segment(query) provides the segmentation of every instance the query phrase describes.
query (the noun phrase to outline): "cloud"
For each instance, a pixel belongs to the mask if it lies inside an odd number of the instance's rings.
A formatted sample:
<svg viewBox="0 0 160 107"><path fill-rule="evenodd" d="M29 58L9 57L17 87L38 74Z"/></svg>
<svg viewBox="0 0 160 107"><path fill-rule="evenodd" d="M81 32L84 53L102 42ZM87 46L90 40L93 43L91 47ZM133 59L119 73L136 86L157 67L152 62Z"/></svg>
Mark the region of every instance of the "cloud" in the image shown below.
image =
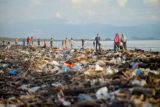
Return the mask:
<svg viewBox="0 0 160 107"><path fill-rule="evenodd" d="M38 6L41 5L41 0L31 0L31 4L34 6Z"/></svg>
<svg viewBox="0 0 160 107"><path fill-rule="evenodd" d="M102 0L90 0L91 2L96 4L102 2Z"/></svg>
<svg viewBox="0 0 160 107"><path fill-rule="evenodd" d="M71 0L71 3L75 5L81 5L83 2L83 0Z"/></svg>
<svg viewBox="0 0 160 107"><path fill-rule="evenodd" d="M131 1L127 0L27 0L20 5L19 6L17 2L10 2L10 0L7 1L4 6L4 3L0 3L0 8L1 12L0 17L0 22L11 20L10 22L23 22L33 20L44 20L53 19L64 20L63 23L67 22L79 24L83 23L87 24L94 23L99 23L106 24L119 23L123 26L123 23L132 24L141 24L141 22L146 23L152 23L155 19L155 21L159 21L158 17L160 12L160 8L155 6L155 7L148 8L144 3L153 4L159 3L160 0L135 0ZM126 6L128 4L127 8L122 8Z"/></svg>
<svg viewBox="0 0 160 107"><path fill-rule="evenodd" d="M125 7L128 1L129 0L116 0L117 3L119 7Z"/></svg>
<svg viewBox="0 0 160 107"><path fill-rule="evenodd" d="M70 1L73 5L77 5L90 4L97 4L102 2L102 0L70 0Z"/></svg>
<svg viewBox="0 0 160 107"><path fill-rule="evenodd" d="M58 11L54 13L54 17L58 18L62 18L62 16L60 12Z"/></svg>
<svg viewBox="0 0 160 107"><path fill-rule="evenodd" d="M160 0L143 0L144 3L148 5L160 5Z"/></svg>
<svg viewBox="0 0 160 107"><path fill-rule="evenodd" d="M156 15L150 15L148 19L154 21L160 21L159 16L160 18L160 16Z"/></svg>
<svg viewBox="0 0 160 107"><path fill-rule="evenodd" d="M95 15L95 12L91 10L88 10L84 12L85 17L86 16L90 16L88 17L93 16Z"/></svg>

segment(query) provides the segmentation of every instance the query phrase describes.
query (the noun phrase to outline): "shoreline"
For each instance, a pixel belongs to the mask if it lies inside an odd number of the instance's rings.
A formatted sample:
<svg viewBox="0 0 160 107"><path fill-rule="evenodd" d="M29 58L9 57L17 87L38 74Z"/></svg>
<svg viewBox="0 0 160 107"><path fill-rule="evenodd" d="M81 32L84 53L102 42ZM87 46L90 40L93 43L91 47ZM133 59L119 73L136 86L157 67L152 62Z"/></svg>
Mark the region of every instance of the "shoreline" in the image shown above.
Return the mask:
<svg viewBox="0 0 160 107"><path fill-rule="evenodd" d="M157 41L155 40L160 40L160 39L147 39L143 38L145 39L130 39L127 41L155 41L153 40ZM0 36L0 41L1 43L4 39L6 41L10 41L14 42L16 38L1 38ZM105 40L107 39L103 39L100 41L115 41L113 39L109 39ZM63 39L54 39L54 41L57 41L55 42L60 41L65 40ZM83 39L86 41L94 41L94 39ZM40 39L40 41L44 41L45 40L50 41L50 39ZM26 40L26 38L18 38L22 41L23 40ZM74 41L81 41L81 39L74 39ZM35 39L33 41L35 42L39 39Z"/></svg>
<svg viewBox="0 0 160 107"><path fill-rule="evenodd" d="M138 49L140 50L147 51L160 52L160 46L155 45L157 46L138 46L138 45L136 46L131 46L129 43L129 47L128 45L127 50L134 50ZM102 49L105 50L113 50L114 46L113 48L113 45L111 45L113 41L111 43L110 41L110 45L108 42L101 41L102 43ZM81 41L75 41L74 49L80 50L81 48ZM59 42L53 42L54 48L62 48L61 43L61 41L57 41ZM94 47L90 45L92 45L92 42L88 41L86 41L87 44L86 45L89 43L90 43L89 46L86 46L84 47L86 48L95 49L95 47L93 48ZM25 42L25 46L23 46L23 43L21 42L20 41L17 45L17 46L21 46L23 47L27 47L26 43ZM49 47L50 49L50 41L46 41L48 49ZM33 46L36 47L38 47L37 42L34 42ZM16 42L11 42L12 47L13 46L16 46L15 43ZM43 42L41 42L39 47L43 47ZM3 47L2 43L0 43L0 46ZM105 44L108 43L107 45ZM6 46L8 45L3 45ZM133 45L133 43L131 44ZM70 48L70 45L69 46ZM106 46L108 47L105 47Z"/></svg>

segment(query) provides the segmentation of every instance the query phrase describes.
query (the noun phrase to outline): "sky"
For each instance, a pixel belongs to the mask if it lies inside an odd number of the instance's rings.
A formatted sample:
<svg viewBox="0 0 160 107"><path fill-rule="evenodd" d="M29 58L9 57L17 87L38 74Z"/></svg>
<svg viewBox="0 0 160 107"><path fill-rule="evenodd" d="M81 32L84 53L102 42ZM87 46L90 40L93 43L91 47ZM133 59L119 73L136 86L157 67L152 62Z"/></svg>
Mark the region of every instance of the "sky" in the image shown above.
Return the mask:
<svg viewBox="0 0 160 107"><path fill-rule="evenodd" d="M63 38L67 36L76 38L80 38L79 36L86 38L92 38L96 33L100 33L104 38L111 37L117 32L123 33L131 37L135 36L140 37L138 36L147 37L153 37L158 38L160 34L160 0L0 0L0 37L4 36L9 37L22 37L33 36L36 38L48 38L52 36L59 39Z"/></svg>

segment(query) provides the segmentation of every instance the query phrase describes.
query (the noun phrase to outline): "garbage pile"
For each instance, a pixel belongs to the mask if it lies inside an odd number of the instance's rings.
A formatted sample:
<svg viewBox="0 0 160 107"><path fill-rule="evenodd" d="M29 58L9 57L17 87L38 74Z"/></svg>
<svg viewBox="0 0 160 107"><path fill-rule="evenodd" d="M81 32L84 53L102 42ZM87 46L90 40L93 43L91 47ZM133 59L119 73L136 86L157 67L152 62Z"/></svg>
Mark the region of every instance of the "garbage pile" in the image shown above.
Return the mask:
<svg viewBox="0 0 160 107"><path fill-rule="evenodd" d="M114 53L113 51L109 51L103 50L98 56L92 49L76 50L68 50L53 48L45 48L26 46L27 47L17 46L12 46L8 49L3 48L5 47L0 47L0 106L4 107L7 106L19 107L22 106L29 106L45 107L49 106L56 107L61 107L65 106L74 107L137 107L160 107L160 52L146 52L142 50L135 50L124 52L120 52Z"/></svg>

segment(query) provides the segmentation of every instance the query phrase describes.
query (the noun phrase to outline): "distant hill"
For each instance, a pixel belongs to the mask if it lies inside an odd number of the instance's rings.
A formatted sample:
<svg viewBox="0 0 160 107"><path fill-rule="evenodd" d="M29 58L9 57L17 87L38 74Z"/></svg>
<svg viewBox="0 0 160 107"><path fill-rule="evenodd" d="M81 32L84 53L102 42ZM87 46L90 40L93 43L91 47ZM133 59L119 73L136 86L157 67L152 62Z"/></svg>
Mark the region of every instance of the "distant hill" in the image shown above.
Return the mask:
<svg viewBox="0 0 160 107"><path fill-rule="evenodd" d="M29 36L33 36L35 38L51 38L51 36L56 39L64 39L67 35L70 39L71 37L79 39L85 38L88 39L94 39L97 33L99 33L101 37L101 38L106 39L106 38L113 39L116 32L123 33L130 39L160 39L160 23L151 24L147 24L134 26L115 26L103 24L70 24L62 23L62 21L54 20L37 20L33 21L29 21L24 23L13 23L9 24L5 23L0 23L1 24L0 29L0 37L4 37L3 35L7 35L6 37L16 38L17 37L21 38L25 38Z"/></svg>

